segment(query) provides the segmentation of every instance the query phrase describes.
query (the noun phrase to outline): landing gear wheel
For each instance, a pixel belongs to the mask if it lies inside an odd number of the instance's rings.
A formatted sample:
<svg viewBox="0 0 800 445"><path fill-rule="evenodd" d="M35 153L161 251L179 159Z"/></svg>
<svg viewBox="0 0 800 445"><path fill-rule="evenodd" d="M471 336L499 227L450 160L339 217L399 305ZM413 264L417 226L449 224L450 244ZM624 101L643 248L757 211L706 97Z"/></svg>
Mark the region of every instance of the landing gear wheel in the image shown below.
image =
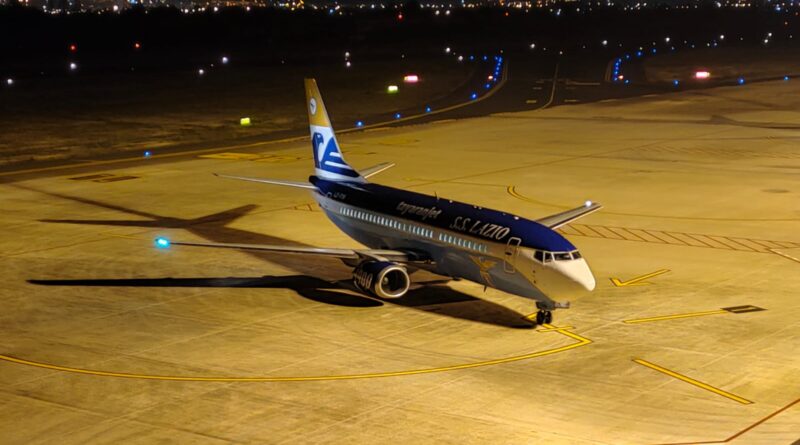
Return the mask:
<svg viewBox="0 0 800 445"><path fill-rule="evenodd" d="M552 322L552 312L548 311L545 311L544 316L544 323L549 324Z"/></svg>
<svg viewBox="0 0 800 445"><path fill-rule="evenodd" d="M541 310L537 312L536 319L536 324L538 325L543 325L541 324L545 323L545 312Z"/></svg>

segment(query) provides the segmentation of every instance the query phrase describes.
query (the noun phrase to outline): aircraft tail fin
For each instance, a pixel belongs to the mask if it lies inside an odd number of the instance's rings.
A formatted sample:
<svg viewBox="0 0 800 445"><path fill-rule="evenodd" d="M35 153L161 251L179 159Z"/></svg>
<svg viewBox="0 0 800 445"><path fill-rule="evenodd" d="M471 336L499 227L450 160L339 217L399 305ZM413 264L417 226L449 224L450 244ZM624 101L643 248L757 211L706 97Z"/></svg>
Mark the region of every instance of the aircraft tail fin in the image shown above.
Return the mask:
<svg viewBox="0 0 800 445"><path fill-rule="evenodd" d="M310 132L314 158L316 176L323 179L335 181L366 182L364 178L346 162L341 152L319 90L314 79L305 79L305 85Z"/></svg>

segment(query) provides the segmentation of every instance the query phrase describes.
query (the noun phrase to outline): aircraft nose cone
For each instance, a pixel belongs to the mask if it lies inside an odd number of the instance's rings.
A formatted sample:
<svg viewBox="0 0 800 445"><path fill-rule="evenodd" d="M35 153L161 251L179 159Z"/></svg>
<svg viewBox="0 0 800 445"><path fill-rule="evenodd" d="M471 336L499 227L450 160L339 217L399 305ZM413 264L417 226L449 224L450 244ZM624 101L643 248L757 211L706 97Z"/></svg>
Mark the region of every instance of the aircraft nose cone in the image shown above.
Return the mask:
<svg viewBox="0 0 800 445"><path fill-rule="evenodd" d="M593 291L596 285L596 281L588 265L583 258L575 260L567 261L557 265L557 268L568 278L579 285L587 291Z"/></svg>

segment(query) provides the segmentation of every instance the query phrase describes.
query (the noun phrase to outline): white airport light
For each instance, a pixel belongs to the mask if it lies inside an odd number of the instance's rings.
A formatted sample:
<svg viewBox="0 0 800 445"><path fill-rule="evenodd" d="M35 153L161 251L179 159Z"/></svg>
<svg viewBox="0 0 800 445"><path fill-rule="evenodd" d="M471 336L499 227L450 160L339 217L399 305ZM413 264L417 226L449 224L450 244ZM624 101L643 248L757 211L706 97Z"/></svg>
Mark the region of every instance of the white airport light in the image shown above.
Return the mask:
<svg viewBox="0 0 800 445"><path fill-rule="evenodd" d="M585 207L591 207L593 204L594 203L590 200L586 200L588 201L585 201Z"/></svg>
<svg viewBox="0 0 800 445"><path fill-rule="evenodd" d="M69 64L69 68L72 72L73 71L77 70L78 65L74 62L72 62Z"/></svg>
<svg viewBox="0 0 800 445"><path fill-rule="evenodd" d="M403 80L405 82L403 83L413 84L419 82L419 76L415 74L411 74L404 76Z"/></svg>
<svg viewBox="0 0 800 445"><path fill-rule="evenodd" d="M114 5L112 8L113 12L117 12L119 11L119 7L118 5Z"/></svg>
<svg viewBox="0 0 800 445"><path fill-rule="evenodd" d="M350 61L348 59L345 64L346 68L350 68L352 66Z"/></svg>
<svg viewBox="0 0 800 445"><path fill-rule="evenodd" d="M199 69L198 70L198 75L203 76L205 74L205 70L201 68Z"/></svg>
<svg viewBox="0 0 800 445"><path fill-rule="evenodd" d="M534 49L536 48L536 44L535 43L531 43L530 45L530 49Z"/></svg>
<svg viewBox="0 0 800 445"><path fill-rule="evenodd" d="M704 70L700 70L695 72L695 79L702 80L710 78L711 75L710 72Z"/></svg>
<svg viewBox="0 0 800 445"><path fill-rule="evenodd" d="M219 10L220 9L216 6L214 6L213 9L214 12L218 12Z"/></svg>
<svg viewBox="0 0 800 445"><path fill-rule="evenodd" d="M221 63L224 64L228 64L229 60L230 59L226 56L223 56L221 59Z"/></svg>
<svg viewBox="0 0 800 445"><path fill-rule="evenodd" d="M154 242L156 247L163 249L169 248L171 243L170 243L169 239L162 237L157 237Z"/></svg>
<svg viewBox="0 0 800 445"><path fill-rule="evenodd" d="M351 55L349 51L346 51L344 57L345 55L345 59L349 59Z"/></svg>
<svg viewBox="0 0 800 445"><path fill-rule="evenodd" d="M445 49L445 53L448 54L451 52L451 48L450 47L446 47Z"/></svg>
<svg viewBox="0 0 800 445"><path fill-rule="evenodd" d="M722 33L719 37L720 40L724 40L725 39L725 35L723 34Z"/></svg>
<svg viewBox="0 0 800 445"><path fill-rule="evenodd" d="M459 55L457 60L460 62L462 62L464 59L465 58L461 55Z"/></svg>
<svg viewBox="0 0 800 445"><path fill-rule="evenodd" d="M6 83L8 86L12 86L14 84L14 80L12 78L8 78L7 80L6 78Z"/></svg>
<svg viewBox="0 0 800 445"><path fill-rule="evenodd" d="M608 45L608 41L606 40L604 40L601 42L603 46L607 46Z"/></svg>
<svg viewBox="0 0 800 445"><path fill-rule="evenodd" d="M400 88L396 85L389 85L387 88L387 93L390 94L394 94L398 93L399 89Z"/></svg>
<svg viewBox="0 0 800 445"><path fill-rule="evenodd" d="M665 43L669 43L671 39L669 38L671 37L666 37L665 39Z"/></svg>

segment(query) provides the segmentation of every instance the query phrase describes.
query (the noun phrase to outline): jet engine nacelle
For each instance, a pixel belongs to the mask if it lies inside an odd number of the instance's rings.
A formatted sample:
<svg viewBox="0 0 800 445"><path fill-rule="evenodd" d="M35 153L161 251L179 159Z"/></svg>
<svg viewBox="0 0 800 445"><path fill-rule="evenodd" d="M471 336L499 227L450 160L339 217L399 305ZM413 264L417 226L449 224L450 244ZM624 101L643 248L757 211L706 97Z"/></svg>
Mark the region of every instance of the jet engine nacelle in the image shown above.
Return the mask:
<svg viewBox="0 0 800 445"><path fill-rule="evenodd" d="M410 278L405 267L399 264L386 261L366 261L359 264L355 269L353 275L354 282L357 287L362 290L370 293L380 298L390 299L399 298L406 294L410 286Z"/></svg>

